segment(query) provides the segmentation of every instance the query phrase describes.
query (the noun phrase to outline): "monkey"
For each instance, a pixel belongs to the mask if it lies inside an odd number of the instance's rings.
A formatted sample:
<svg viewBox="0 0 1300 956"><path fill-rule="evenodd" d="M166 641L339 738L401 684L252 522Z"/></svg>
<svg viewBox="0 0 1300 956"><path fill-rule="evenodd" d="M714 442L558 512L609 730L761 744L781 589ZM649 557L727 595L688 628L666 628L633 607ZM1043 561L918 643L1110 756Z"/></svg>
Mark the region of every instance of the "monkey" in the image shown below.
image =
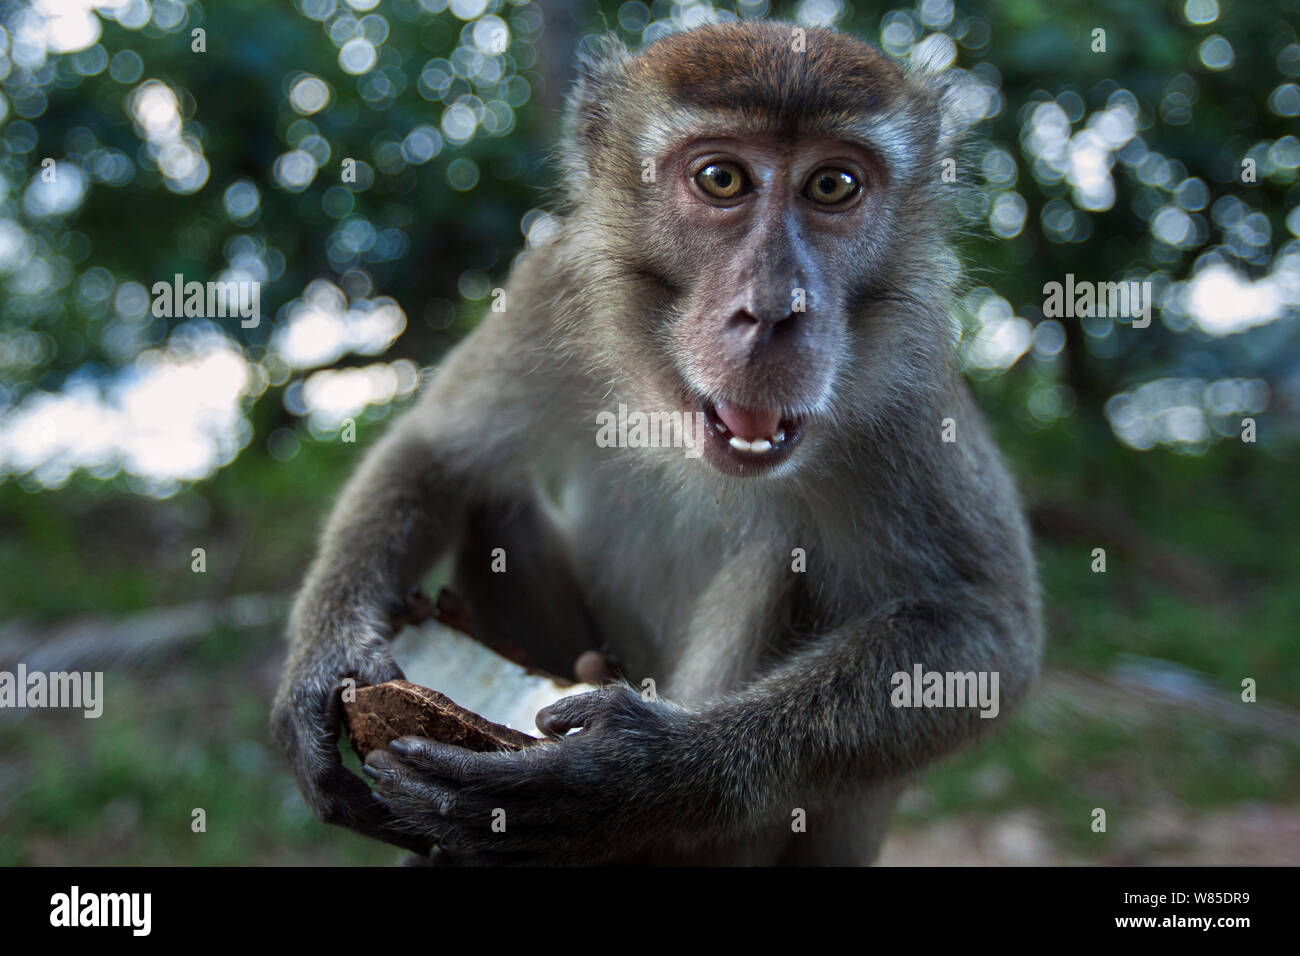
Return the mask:
<svg viewBox="0 0 1300 956"><path fill-rule="evenodd" d="M940 173L960 134L943 78L901 67L876 48L840 32L769 21L728 21L663 36L635 53L611 37L582 54L561 127L558 229L512 263L501 311L492 311L444 357L416 400L363 458L330 517L289 619L289 655L272 710L272 732L317 817L450 865L865 864L875 859L900 790L919 770L1006 720L1037 679L1043 641L1037 568L1018 490L959 371L952 313L961 268L953 249L954 189ZM365 780L343 767L337 744L340 680L375 683L402 676L386 645L392 611L435 562L447 559L482 637L522 644L535 665L557 671L597 647L628 676L551 705L536 716L545 742L516 753L476 753L410 736L364 758ZM896 682L917 670L998 675L999 713L989 720L968 706L898 707ZM701 424L690 446L593 440L601 416L625 406ZM504 555L505 573L489 571L491 555Z"/></svg>

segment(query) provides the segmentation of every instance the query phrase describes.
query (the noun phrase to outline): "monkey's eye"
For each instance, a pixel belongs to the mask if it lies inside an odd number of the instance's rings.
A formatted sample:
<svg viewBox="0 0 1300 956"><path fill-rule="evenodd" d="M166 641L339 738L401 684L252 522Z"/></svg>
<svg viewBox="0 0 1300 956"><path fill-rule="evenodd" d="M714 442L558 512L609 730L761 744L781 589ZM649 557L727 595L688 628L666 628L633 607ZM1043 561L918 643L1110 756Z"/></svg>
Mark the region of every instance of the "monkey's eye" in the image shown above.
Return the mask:
<svg viewBox="0 0 1300 956"><path fill-rule="evenodd" d="M736 164L728 162L717 162L708 164L696 174L695 179L700 188L708 195L720 199L730 199L738 195L745 189L745 175Z"/></svg>
<svg viewBox="0 0 1300 956"><path fill-rule="evenodd" d="M820 204L827 205L836 205L846 201L859 191L859 182L855 176L841 169L826 167L815 172L804 189L804 195Z"/></svg>

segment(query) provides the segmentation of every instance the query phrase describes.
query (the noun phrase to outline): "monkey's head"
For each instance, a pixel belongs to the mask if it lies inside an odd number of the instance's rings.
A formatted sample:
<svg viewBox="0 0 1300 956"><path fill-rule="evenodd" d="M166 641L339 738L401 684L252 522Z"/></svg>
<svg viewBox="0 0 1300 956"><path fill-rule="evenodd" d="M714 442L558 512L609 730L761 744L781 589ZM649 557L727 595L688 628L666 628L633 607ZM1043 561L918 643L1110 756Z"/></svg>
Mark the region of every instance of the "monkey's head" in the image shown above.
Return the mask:
<svg viewBox="0 0 1300 956"><path fill-rule="evenodd" d="M665 37L635 56L613 40L586 61L569 105L566 150L570 245L601 320L580 334L595 337L612 381L646 410L702 412L708 425L703 459L731 476L793 472L802 462L832 455L851 457L854 434L945 379L952 340L947 298L956 273L938 203L948 134L941 90L904 71L873 47L833 31L770 22L716 24Z"/></svg>

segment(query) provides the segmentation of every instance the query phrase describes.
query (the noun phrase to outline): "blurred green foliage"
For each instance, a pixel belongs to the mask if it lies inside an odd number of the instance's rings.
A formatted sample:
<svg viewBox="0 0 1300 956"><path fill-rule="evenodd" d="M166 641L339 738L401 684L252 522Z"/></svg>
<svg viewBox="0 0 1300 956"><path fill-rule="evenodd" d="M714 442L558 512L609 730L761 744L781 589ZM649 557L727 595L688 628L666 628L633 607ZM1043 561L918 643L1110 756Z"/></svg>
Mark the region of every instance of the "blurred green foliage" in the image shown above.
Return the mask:
<svg viewBox="0 0 1300 956"><path fill-rule="evenodd" d="M295 3L134 1L88 16L99 37L3 0L0 57L0 323L0 416L36 391L111 381L190 319L153 316L146 293L172 277L260 279L263 320L254 329L218 319L217 334L265 370L239 396L240 407L271 406L240 446L253 448L304 412L292 389L319 366L365 362L345 347L319 361L286 356L271 340L313 280L328 279L354 303L391 297L407 317L399 336L370 343L388 359L434 360L474 320L554 185L548 163L572 55L597 32L610 29L632 45L703 17L704 5L666 2L530 4L499 0L299 0ZM1296 119L1300 112L1297 0L1262 7L1197 0L1161 3L921 2L913 6L846 7L840 0L716 4L718 16L780 15L808 22L832 21L906 59L949 58L972 84L976 130L961 173L979 187L969 193L965 253L973 285L988 286L1015 316L1039 323L1045 283L1072 273L1095 282L1134 276L1154 281L1163 309L1151 328L1131 329L1126 321L1063 322L1064 348L1046 337L1004 376L1001 364L972 371L1016 392L1009 412L1032 429L1074 412L1096 417L1115 392L1155 379L1255 379L1274 386L1270 413L1294 407L1300 270ZM1242 282L1268 278L1265 320L1232 335L1209 334L1192 306L1190 281L1214 265L1227 265ZM1203 310L1249 310L1250 286L1228 286L1198 299ZM32 459L0 444L0 471L24 472ZM1296 429L1289 412L1262 430L1265 445ZM1201 452L1206 441L1176 434L1171 444ZM1256 163L1254 182L1242 182L1242 161ZM64 179L45 184L51 160ZM118 475L112 460L94 474Z"/></svg>

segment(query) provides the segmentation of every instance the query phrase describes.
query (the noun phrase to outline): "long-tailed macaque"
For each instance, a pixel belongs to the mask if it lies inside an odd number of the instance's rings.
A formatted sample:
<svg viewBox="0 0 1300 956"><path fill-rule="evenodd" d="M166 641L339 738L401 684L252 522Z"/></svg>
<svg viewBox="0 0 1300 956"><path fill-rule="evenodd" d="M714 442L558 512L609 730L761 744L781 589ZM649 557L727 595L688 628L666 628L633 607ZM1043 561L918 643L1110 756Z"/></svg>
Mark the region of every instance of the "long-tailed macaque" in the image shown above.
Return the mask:
<svg viewBox="0 0 1300 956"><path fill-rule="evenodd" d="M1005 718L1037 676L1041 641L1039 596L1030 542L1017 492L956 368L951 300L958 269L947 238L952 186L942 174L953 147L942 85L901 68L876 49L834 31L735 21L666 36L635 55L613 40L585 59L568 105L562 152L566 193L554 235L518 259L505 286L505 311L492 311L442 362L418 401L368 454L333 512L291 618L289 657L272 725L317 816L449 863L588 863L606 862L851 863L872 861L906 775ZM480 754L413 737L365 758L373 789L343 767L337 743L340 679L371 683L401 676L385 645L395 607L442 556L486 638L523 644L535 664L560 673L593 647L619 663L627 679L552 705L537 716L548 742L521 752ZM681 429L683 441L646 440L645 429L608 427L649 417ZM976 706L975 682L997 693L993 707Z"/></svg>

